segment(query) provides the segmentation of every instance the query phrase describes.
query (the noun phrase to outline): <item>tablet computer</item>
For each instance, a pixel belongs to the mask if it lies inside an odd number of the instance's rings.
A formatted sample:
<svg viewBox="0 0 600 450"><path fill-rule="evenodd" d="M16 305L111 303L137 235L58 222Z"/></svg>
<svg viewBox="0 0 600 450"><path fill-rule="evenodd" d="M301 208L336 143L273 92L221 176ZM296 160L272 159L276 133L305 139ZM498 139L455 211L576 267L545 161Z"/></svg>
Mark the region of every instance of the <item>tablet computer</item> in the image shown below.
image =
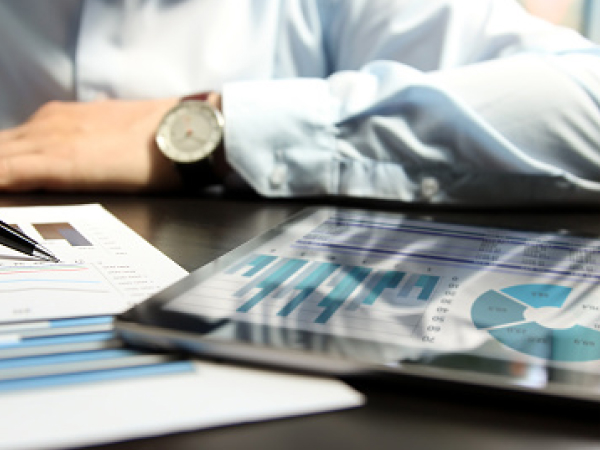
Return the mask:
<svg viewBox="0 0 600 450"><path fill-rule="evenodd" d="M332 374L369 373L415 377L544 394L595 402L600 401L600 240L563 235L410 220L402 215L350 209L320 207L307 209L286 222L198 270L117 318L116 325L125 340L138 345L191 352L202 356Z"/></svg>

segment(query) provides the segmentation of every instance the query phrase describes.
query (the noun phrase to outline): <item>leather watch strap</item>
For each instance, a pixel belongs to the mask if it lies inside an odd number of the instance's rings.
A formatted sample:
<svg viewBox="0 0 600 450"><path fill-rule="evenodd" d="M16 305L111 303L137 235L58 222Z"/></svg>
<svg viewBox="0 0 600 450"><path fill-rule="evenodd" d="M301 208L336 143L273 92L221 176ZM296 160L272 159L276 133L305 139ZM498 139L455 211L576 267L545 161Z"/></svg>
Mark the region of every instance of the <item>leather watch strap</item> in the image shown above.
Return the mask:
<svg viewBox="0 0 600 450"><path fill-rule="evenodd" d="M218 184L222 181L215 171L213 161L213 154L212 154L200 161L191 164L179 163L175 165L180 175L182 181L183 189L188 192L198 192L209 186ZM181 101L197 101L208 102L211 92L203 92L182 97Z"/></svg>
<svg viewBox="0 0 600 450"><path fill-rule="evenodd" d="M212 165L210 156L198 162L191 164L179 163L175 165L177 170L181 177L183 189L188 192L198 192L209 186L219 184L221 181L214 171Z"/></svg>

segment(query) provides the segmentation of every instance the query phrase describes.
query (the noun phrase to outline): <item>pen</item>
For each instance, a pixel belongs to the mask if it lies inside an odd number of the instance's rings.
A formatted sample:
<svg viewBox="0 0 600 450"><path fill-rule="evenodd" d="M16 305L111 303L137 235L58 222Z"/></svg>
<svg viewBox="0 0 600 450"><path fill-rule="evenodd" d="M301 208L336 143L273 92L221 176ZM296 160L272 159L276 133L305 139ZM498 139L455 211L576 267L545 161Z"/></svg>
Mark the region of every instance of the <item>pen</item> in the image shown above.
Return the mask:
<svg viewBox="0 0 600 450"><path fill-rule="evenodd" d="M27 255L48 261L57 262L61 261L53 254L34 240L30 238L23 233L7 224L1 221L0 222L0 244Z"/></svg>

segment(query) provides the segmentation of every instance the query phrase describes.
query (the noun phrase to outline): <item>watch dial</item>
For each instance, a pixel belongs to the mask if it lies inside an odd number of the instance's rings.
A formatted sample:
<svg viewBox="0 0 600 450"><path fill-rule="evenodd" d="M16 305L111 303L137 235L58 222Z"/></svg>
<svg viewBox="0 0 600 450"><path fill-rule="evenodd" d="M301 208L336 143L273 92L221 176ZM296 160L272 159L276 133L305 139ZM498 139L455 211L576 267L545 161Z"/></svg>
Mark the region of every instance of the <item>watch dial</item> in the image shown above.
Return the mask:
<svg viewBox="0 0 600 450"><path fill-rule="evenodd" d="M203 101L184 101L168 113L161 124L157 136L157 142L161 150L172 160L183 163L191 163L202 159L212 152L218 145L222 137L223 120L221 114Z"/></svg>

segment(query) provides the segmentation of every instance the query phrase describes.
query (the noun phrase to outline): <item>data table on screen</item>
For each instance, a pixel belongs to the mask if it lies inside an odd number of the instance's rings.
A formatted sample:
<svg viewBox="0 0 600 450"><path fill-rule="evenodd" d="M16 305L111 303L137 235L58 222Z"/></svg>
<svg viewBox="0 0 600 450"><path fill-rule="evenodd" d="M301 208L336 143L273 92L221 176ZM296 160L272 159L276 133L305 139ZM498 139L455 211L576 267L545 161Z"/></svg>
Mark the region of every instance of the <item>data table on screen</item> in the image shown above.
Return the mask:
<svg viewBox="0 0 600 450"><path fill-rule="evenodd" d="M600 296L598 292L600 241L547 233L537 233L410 220L398 215L335 210L317 213L291 226L169 304L169 308L208 316L341 336L439 351L469 351L482 347L491 348L494 357L511 359L514 355L561 364L583 364L590 368L600 360Z"/></svg>

